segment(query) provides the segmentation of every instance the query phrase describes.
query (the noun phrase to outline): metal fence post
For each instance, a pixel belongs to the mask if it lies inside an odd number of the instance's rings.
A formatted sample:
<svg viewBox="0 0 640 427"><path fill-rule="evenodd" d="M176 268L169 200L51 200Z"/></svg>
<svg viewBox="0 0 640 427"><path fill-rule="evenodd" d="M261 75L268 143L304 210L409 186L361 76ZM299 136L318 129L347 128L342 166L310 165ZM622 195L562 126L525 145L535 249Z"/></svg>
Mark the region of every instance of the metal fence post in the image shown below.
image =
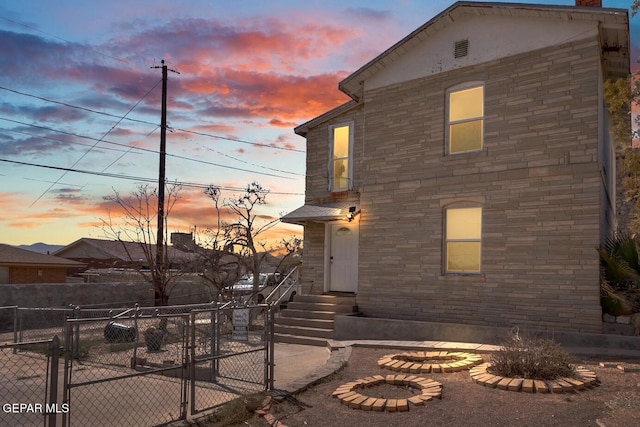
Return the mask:
<svg viewBox="0 0 640 427"><path fill-rule="evenodd" d="M22 342L23 334L23 312L25 311L19 310L18 311L18 341L16 342Z"/></svg>
<svg viewBox="0 0 640 427"><path fill-rule="evenodd" d="M215 313L215 334L211 336L211 340L214 345L212 348L213 350L211 356L219 356L220 350L221 330L221 312L220 308L216 308ZM217 357L215 360L215 368L212 372L212 381L215 382L219 374L220 362ZM227 315L222 311L222 317Z"/></svg>
<svg viewBox="0 0 640 427"><path fill-rule="evenodd" d="M138 319L140 315L140 307L138 303L135 304L134 321L134 326L136 334L134 345L133 354L133 359L131 364L133 369L135 369L137 364L137 352L140 335L138 330L139 328Z"/></svg>
<svg viewBox="0 0 640 427"><path fill-rule="evenodd" d="M74 355L75 357L79 357L80 353L80 325L79 323L75 323L74 340ZM74 309L73 314L73 318L75 319L79 319L80 317L80 308L81 307L77 306Z"/></svg>
<svg viewBox="0 0 640 427"><path fill-rule="evenodd" d="M14 306L13 310L14 312L13 320L13 325L14 343L18 343L18 315L19 311L18 310L18 306ZM13 353L17 355L17 346L13 346Z"/></svg>
<svg viewBox="0 0 640 427"><path fill-rule="evenodd" d="M268 373L267 383L270 391L274 389L274 370L275 362L274 353L275 349L274 336L274 311L270 305L267 312L268 322L268 328L264 328L268 330L268 345L267 364L269 372Z"/></svg>
<svg viewBox="0 0 640 427"><path fill-rule="evenodd" d="M196 380L195 382L196 369L196 313L191 310L190 316L191 320L190 327L191 343L190 341L191 350L189 372L190 388L191 414L194 414L196 410L195 406L196 394Z"/></svg>
<svg viewBox="0 0 640 427"><path fill-rule="evenodd" d="M183 348L181 374L182 387L181 396L181 410L180 419L186 420L187 416L189 400L189 384L191 369L191 365L189 359L189 350L191 338L191 324L190 320L192 320L194 315L193 310L188 316L182 316L184 323L182 326L182 344ZM192 380L195 384L195 379Z"/></svg>
<svg viewBox="0 0 640 427"><path fill-rule="evenodd" d="M68 318L65 322L64 333L65 334L63 351L64 357L64 369L63 392L63 403L69 405L70 403L70 375L71 365L73 358L72 354L73 342L72 326L70 323ZM67 425L67 419L71 415L63 411L62 422L63 427Z"/></svg>
<svg viewBox="0 0 640 427"><path fill-rule="evenodd" d="M212 356L218 356L218 351L217 338L220 334L220 318L218 309L216 309L211 311L210 317L211 321L211 326L209 329L209 341L210 352ZM219 363L218 359L211 359L211 372L213 376L213 380L215 380L218 374Z"/></svg>
<svg viewBox="0 0 640 427"><path fill-rule="evenodd" d="M57 403L58 401L58 377L60 340L57 334L55 335L49 345L50 363L49 393L48 404L49 404L48 409L50 411L48 415L48 427L56 427L58 407Z"/></svg>

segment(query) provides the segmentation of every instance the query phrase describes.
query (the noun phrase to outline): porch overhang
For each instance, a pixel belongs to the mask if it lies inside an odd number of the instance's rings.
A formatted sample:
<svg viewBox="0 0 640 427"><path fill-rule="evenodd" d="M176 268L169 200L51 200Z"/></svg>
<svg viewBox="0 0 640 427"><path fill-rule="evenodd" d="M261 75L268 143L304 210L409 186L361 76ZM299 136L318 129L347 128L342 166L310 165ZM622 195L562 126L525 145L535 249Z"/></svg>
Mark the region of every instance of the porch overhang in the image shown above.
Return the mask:
<svg viewBox="0 0 640 427"><path fill-rule="evenodd" d="M282 217L281 221L288 223L303 225L308 222L325 222L341 220L346 220L349 213L354 216L360 213L360 207L358 202L341 202L340 203L316 204L306 204L298 208Z"/></svg>

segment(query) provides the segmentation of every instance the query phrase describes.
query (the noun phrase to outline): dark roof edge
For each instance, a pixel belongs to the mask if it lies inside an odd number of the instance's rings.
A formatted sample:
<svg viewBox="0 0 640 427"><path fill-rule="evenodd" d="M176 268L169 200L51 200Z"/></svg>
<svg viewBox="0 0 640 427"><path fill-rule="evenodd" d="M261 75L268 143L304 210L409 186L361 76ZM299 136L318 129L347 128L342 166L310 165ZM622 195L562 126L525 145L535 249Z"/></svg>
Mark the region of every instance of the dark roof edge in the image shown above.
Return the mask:
<svg viewBox="0 0 640 427"><path fill-rule="evenodd" d="M294 132L299 135L305 137L308 131L312 128L318 125L350 110L358 106L358 102L351 100L329 111L294 128Z"/></svg>

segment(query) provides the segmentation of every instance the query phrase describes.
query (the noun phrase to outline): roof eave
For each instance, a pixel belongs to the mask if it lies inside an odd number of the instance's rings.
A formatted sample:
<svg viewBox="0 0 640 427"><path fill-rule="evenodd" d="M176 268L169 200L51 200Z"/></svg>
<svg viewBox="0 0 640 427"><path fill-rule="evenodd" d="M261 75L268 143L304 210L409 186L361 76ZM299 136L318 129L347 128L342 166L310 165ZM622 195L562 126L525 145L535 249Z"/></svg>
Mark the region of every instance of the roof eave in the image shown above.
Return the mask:
<svg viewBox="0 0 640 427"><path fill-rule="evenodd" d="M354 108L359 104L355 101L348 101L348 102L337 107L325 113L294 128L294 132L299 135L305 138L309 130L317 126Z"/></svg>
<svg viewBox="0 0 640 427"><path fill-rule="evenodd" d="M394 55L398 57L405 48L401 48L406 44L411 42L421 34L459 8L512 8L525 10L566 11L574 11L587 14L599 13L606 17L622 13L627 15L627 29L628 27L628 13L627 9L582 7L555 5L543 5L515 3L477 2L460 1L455 3L399 41L341 81L338 85L339 89L355 101L360 101L363 95L365 81L379 69L383 69L394 60ZM451 21L455 21L452 16Z"/></svg>

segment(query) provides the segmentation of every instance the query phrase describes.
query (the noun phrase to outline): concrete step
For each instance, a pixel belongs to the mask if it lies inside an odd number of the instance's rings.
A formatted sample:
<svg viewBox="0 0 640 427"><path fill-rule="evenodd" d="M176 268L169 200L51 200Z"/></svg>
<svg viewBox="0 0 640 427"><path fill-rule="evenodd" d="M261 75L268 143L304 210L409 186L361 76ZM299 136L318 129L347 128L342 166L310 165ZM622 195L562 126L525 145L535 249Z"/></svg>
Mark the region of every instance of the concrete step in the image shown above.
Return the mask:
<svg viewBox="0 0 640 427"><path fill-rule="evenodd" d="M274 338L276 342L295 344L306 345L318 346L327 347L327 339L322 338L306 337L293 335L274 333Z"/></svg>
<svg viewBox="0 0 640 427"><path fill-rule="evenodd" d="M328 329L334 329L334 320L323 319L305 318L292 317L280 316L275 319L275 325L297 326L317 328Z"/></svg>
<svg viewBox="0 0 640 427"><path fill-rule="evenodd" d="M293 300L297 302L301 302L310 303L314 302L323 303L333 303L349 305L356 305L356 299L355 295L298 295L298 294L294 296Z"/></svg>
<svg viewBox="0 0 640 427"><path fill-rule="evenodd" d="M357 312L357 306L350 304L323 303L313 302L298 302L294 300L294 301L288 303L287 309L299 310L320 311L324 311L338 313L348 313Z"/></svg>
<svg viewBox="0 0 640 427"><path fill-rule="evenodd" d="M298 336L318 338L331 339L333 338L333 329L318 328L299 326L282 325L276 324L273 331L277 334L294 335Z"/></svg>
<svg viewBox="0 0 640 427"><path fill-rule="evenodd" d="M330 311L318 311L299 309L293 309L289 307L285 310L281 311L281 317L308 318L316 319L333 320L335 316L335 313Z"/></svg>

